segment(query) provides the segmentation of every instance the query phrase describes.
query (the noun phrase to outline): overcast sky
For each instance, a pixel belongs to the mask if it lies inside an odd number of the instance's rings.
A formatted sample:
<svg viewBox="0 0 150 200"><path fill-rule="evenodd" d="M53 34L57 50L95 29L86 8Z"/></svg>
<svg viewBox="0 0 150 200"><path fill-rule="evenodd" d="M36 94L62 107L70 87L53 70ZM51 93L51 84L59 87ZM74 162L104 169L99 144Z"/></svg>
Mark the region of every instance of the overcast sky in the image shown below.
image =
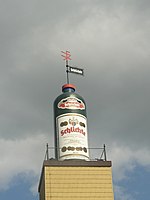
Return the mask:
<svg viewBox="0 0 150 200"><path fill-rule="evenodd" d="M65 64L61 56L61 51L70 50L72 59L69 65L84 68L85 72L85 77L70 74L70 81L77 86L76 92L83 96L87 104L89 139L90 147L101 147L105 142L107 149L108 159L113 161L113 175L115 196L115 200L147 200L150 195L149 187L144 186L150 184L150 106L150 92L149 92L150 80L150 1L146 0L65 0L61 1L55 0L0 0L0 98L0 150L1 154L0 167L0 196L5 200L15 197L18 185L28 189L17 191L18 197L31 192L30 196L26 197L26 200L38 199L37 192L37 187L45 152L45 146L47 141L51 147L54 139L53 122L53 103L55 99L61 92L62 85L66 83ZM98 156L100 152L92 152L92 156Z"/></svg>

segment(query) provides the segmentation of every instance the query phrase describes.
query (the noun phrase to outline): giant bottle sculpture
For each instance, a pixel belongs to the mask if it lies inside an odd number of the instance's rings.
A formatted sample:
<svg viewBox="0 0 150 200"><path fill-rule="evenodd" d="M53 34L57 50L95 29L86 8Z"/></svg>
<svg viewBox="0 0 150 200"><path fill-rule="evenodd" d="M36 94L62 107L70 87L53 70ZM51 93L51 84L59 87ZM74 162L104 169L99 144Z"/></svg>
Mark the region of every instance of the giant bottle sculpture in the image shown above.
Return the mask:
<svg viewBox="0 0 150 200"><path fill-rule="evenodd" d="M87 125L86 105L84 100L81 96L76 93L75 92L75 86L71 84L65 84L62 88L63 93L56 98L54 102L54 116L55 138L55 156L57 160L79 159L85 160L89 160L88 138Z"/></svg>

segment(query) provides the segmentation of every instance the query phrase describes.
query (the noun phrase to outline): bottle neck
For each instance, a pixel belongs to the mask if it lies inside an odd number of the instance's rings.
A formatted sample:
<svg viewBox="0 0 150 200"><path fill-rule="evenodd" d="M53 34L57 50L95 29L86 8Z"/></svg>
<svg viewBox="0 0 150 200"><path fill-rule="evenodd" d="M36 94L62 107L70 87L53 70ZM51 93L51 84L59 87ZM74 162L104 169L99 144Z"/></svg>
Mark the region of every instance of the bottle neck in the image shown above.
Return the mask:
<svg viewBox="0 0 150 200"><path fill-rule="evenodd" d="M70 92L74 93L76 91L72 88L65 88L64 90L63 88L63 93Z"/></svg>

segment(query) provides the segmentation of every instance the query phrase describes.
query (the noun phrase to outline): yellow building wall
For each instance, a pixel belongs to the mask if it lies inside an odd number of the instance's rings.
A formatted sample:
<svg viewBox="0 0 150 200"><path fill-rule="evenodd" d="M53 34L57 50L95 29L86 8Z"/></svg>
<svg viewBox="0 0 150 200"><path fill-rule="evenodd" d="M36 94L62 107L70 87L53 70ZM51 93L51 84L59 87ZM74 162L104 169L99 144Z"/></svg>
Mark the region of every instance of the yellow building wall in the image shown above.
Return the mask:
<svg viewBox="0 0 150 200"><path fill-rule="evenodd" d="M44 166L44 170L45 188L45 195L41 195L46 199L41 198L40 200L114 200L113 190L112 183L112 176L111 167L78 167L62 166L61 168L60 166L56 167L48 166Z"/></svg>

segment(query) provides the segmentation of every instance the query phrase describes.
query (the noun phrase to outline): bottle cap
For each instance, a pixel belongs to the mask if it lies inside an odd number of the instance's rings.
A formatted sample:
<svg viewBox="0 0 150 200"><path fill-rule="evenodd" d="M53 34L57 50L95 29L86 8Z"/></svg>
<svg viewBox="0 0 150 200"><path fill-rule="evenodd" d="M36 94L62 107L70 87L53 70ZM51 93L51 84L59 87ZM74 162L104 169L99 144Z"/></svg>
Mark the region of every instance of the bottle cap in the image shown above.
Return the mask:
<svg viewBox="0 0 150 200"><path fill-rule="evenodd" d="M66 84L62 86L62 91L64 92L68 90L70 90L74 92L75 92L76 87L74 86L76 85L70 84Z"/></svg>

